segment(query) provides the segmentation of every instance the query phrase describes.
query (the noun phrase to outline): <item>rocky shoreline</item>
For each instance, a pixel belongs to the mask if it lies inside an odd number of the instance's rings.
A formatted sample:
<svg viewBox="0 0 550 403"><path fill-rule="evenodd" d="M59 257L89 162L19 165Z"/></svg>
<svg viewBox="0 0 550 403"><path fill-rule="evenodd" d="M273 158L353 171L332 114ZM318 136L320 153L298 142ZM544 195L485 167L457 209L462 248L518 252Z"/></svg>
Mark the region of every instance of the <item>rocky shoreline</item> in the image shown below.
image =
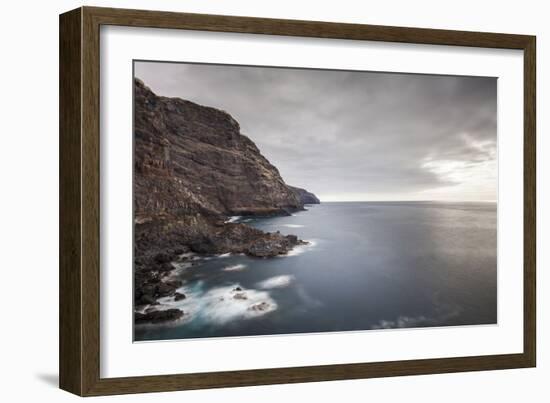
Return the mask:
<svg viewBox="0 0 550 403"><path fill-rule="evenodd" d="M157 309L159 299L167 297L182 299L187 297L177 291L184 284L174 276L175 263L192 265L196 263L190 256L209 257L227 253L242 254L257 258L269 258L286 254L296 246L304 244L297 236L263 232L243 223L230 223L230 216L257 216L267 217L291 214L304 209L304 204L319 203L319 199L307 190L286 185L278 170L260 152L254 143L241 132L238 122L226 112L177 98L168 98L156 95L137 78L134 83L134 297L135 324L171 322L185 317L185 312L177 309Z"/></svg>
<svg viewBox="0 0 550 403"><path fill-rule="evenodd" d="M181 242L188 237L185 221L148 223L135 225L134 289L135 324L170 322L181 318L186 314L178 309L158 310L154 307L159 305L159 298L172 297L176 302L187 297L178 291L183 285L182 280L175 279L174 272L183 265L193 266L203 258L210 258L225 254L242 254L256 258L270 258L286 254L296 246L308 244L294 235L284 235L278 232L266 233L243 223L230 223L217 220L205 220L204 232L185 243Z"/></svg>

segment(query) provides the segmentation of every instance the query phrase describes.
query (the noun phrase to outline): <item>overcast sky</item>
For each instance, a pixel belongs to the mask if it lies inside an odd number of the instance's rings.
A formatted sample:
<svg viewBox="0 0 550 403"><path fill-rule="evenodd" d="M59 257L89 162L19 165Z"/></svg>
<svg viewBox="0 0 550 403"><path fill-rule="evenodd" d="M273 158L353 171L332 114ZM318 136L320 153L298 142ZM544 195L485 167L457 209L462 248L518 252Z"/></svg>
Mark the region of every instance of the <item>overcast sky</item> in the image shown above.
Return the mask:
<svg viewBox="0 0 550 403"><path fill-rule="evenodd" d="M272 164L276 165L287 184L305 188L317 194L322 201L349 200L496 200L497 169L496 78L440 76L339 71L167 63L135 62L135 75L159 95L182 98L229 112L240 124L242 133L250 137Z"/></svg>

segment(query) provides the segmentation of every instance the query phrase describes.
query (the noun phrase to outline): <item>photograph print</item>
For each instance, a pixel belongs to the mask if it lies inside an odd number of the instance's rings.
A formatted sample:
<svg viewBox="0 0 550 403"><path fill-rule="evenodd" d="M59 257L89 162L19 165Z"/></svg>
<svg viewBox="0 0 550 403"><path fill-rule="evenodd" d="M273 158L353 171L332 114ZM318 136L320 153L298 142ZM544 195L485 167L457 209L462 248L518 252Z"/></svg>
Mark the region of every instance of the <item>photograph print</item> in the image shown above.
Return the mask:
<svg viewBox="0 0 550 403"><path fill-rule="evenodd" d="M133 125L134 341L145 341L357 331L388 331L392 329L497 325L497 79L493 77L435 75L149 61L133 61Z"/></svg>

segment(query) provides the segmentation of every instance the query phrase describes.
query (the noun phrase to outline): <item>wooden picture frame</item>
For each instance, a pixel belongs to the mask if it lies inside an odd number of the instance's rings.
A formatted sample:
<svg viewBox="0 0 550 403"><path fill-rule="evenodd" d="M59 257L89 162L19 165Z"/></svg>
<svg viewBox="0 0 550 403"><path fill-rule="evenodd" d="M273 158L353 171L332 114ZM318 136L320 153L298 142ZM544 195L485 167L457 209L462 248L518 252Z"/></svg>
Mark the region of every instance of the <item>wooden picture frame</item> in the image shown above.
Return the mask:
<svg viewBox="0 0 550 403"><path fill-rule="evenodd" d="M532 367L536 364L536 295L535 278L536 256L536 221L535 54L535 36L366 25L240 17L86 7L82 7L60 15L60 303L60 388L78 395L87 396L271 384L335 380ZM513 354L316 366L117 378L100 378L100 320L99 301L100 285L99 270L100 224L99 119L100 29L101 25L111 25L310 37L508 49L518 49L524 51L524 268L524 302L523 353Z"/></svg>

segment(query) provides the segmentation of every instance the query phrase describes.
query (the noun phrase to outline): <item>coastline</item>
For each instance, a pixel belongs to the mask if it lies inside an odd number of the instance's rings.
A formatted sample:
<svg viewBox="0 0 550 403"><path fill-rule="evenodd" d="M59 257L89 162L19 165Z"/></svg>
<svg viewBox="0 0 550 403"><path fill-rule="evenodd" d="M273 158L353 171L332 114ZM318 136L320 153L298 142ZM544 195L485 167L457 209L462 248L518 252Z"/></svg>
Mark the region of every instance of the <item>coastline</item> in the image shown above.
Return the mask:
<svg viewBox="0 0 550 403"><path fill-rule="evenodd" d="M178 310L159 313L155 308L160 298L186 298L176 292L183 282L173 278L174 262L188 265L186 254L193 253L198 256L209 257L222 254L242 254L258 258L269 258L286 254L296 246L305 244L295 235L284 235L280 232L265 232L245 224L228 222L232 216L259 217L290 216L294 212L303 210L306 203L319 203L319 199L312 193L304 189L288 185L281 176L278 169L263 156L254 142L242 132L239 124L228 112L179 98L170 98L157 95L139 79L134 78L134 180L133 184L134 222L134 302L136 323L165 322L181 318L186 314Z"/></svg>
<svg viewBox="0 0 550 403"><path fill-rule="evenodd" d="M295 246L286 254L264 259L238 253L207 255L187 254L174 264L180 269L169 273L165 279L184 281L177 291L185 294L187 298L176 301L174 296L159 299L158 310L180 309L186 313L181 318L154 324L140 324L134 329L137 341L325 332L329 329L336 331L429 327L494 323L496 317L495 292L496 261L494 256L496 212L495 206L488 208L462 203L450 207L447 203L392 205L365 202L360 205L345 203L326 203L308 208L307 212L286 216L254 218L244 217L239 220L265 232L288 231L307 241L309 245ZM478 290L471 295L461 293L463 289ZM431 246L430 253L424 253L427 244Z"/></svg>
<svg viewBox="0 0 550 403"><path fill-rule="evenodd" d="M164 222L149 221L145 223L135 223L136 241L136 255L134 263L134 324L155 324L171 322L184 318L187 313L177 308L165 309L156 309L161 298L172 298L177 301L188 297L178 290L184 285L184 281L177 279L175 274L198 264L202 261L226 255L242 254L254 258L268 259L286 255L296 247L309 243L291 234L284 235L277 231L272 233L261 231L241 222L232 222L226 216L207 220L208 225L203 224L201 233L191 226L180 226ZM293 214L285 208L284 214L254 215L238 215L243 218L260 217L266 218ZM139 248L143 243L147 243L147 248ZM190 231L194 233L190 236L183 233ZM305 211L304 207L293 211ZM182 242L177 239L187 239L187 242ZM157 230L162 233L157 237ZM199 221L195 215L195 223Z"/></svg>

